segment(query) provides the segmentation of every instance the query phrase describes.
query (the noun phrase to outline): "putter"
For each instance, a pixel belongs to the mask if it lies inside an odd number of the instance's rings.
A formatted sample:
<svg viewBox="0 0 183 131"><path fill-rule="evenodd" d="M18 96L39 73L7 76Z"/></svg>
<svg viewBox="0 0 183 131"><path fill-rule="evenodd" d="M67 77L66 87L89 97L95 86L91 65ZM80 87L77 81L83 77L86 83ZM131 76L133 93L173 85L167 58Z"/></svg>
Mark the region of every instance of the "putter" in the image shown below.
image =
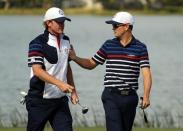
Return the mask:
<svg viewBox="0 0 183 131"><path fill-rule="evenodd" d="M89 108L86 106L81 105L79 101L77 103L82 109L82 114L86 114L88 112ZM67 94L67 96L71 98L71 96L68 96Z"/></svg>
<svg viewBox="0 0 183 131"><path fill-rule="evenodd" d="M85 114L87 113L89 109L87 108L89 107L83 106L81 105L79 101L78 104L81 108L82 106L82 113Z"/></svg>
<svg viewBox="0 0 183 131"><path fill-rule="evenodd" d="M144 118L145 123L148 124L148 121L147 116L144 110L145 109L141 109L143 110Z"/></svg>
<svg viewBox="0 0 183 131"><path fill-rule="evenodd" d="M148 121L147 116L143 108L141 106L140 108L142 109L144 118L145 123L148 124ZM143 97L140 97L140 100L143 101Z"/></svg>

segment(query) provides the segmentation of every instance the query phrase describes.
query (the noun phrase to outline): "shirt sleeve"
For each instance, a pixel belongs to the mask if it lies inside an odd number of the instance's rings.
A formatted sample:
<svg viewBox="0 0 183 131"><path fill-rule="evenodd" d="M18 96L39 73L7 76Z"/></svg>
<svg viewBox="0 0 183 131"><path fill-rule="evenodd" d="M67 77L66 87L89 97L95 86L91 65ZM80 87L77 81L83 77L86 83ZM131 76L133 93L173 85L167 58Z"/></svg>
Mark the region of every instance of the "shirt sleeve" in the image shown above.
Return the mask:
<svg viewBox="0 0 183 131"><path fill-rule="evenodd" d="M34 41L33 41L29 44L28 59L28 67L32 67L33 64L37 64L44 65L44 59L42 58L44 58L42 45L38 42Z"/></svg>
<svg viewBox="0 0 183 131"><path fill-rule="evenodd" d="M99 64L103 65L104 64L107 57L107 49L105 44L105 42L103 46L102 44L102 46L96 53L92 58L97 64Z"/></svg>
<svg viewBox="0 0 183 131"><path fill-rule="evenodd" d="M144 48L143 46L140 58L140 66L141 68L148 67L150 68L149 57L147 49L147 48L144 44Z"/></svg>

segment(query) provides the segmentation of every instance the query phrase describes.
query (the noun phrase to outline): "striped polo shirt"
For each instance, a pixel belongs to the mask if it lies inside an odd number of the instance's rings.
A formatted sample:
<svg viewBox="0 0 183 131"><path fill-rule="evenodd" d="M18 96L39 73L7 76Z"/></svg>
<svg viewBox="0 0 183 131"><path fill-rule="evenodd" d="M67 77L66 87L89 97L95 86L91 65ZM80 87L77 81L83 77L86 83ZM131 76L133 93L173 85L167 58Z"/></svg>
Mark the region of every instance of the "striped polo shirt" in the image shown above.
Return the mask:
<svg viewBox="0 0 183 131"><path fill-rule="evenodd" d="M104 78L104 87L114 87L124 89L133 89L137 90L138 88L138 80L140 72L140 68L142 68L146 67L150 68L148 53L146 46L146 45L141 42L133 37L130 43L126 46L125 47L121 45L117 38L111 39L112 40L107 40L92 58L97 64L104 64L106 60L106 70Z"/></svg>

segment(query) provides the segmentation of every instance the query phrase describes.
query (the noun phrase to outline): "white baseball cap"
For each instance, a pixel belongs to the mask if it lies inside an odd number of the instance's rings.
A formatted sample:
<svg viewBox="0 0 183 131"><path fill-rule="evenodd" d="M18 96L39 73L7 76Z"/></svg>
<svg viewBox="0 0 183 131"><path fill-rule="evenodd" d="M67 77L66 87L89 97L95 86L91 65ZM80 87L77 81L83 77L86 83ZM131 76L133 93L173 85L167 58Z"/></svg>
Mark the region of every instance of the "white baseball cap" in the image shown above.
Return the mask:
<svg viewBox="0 0 183 131"><path fill-rule="evenodd" d="M71 19L66 17L64 14L64 12L60 9L56 7L52 7L48 9L45 14L44 17L43 21L46 22L44 21L53 20L60 22L64 22L66 20L71 21Z"/></svg>
<svg viewBox="0 0 183 131"><path fill-rule="evenodd" d="M124 24L128 24L133 25L134 23L134 18L130 13L126 12L120 12L116 13L112 19L105 22L108 24L122 24L120 23Z"/></svg>

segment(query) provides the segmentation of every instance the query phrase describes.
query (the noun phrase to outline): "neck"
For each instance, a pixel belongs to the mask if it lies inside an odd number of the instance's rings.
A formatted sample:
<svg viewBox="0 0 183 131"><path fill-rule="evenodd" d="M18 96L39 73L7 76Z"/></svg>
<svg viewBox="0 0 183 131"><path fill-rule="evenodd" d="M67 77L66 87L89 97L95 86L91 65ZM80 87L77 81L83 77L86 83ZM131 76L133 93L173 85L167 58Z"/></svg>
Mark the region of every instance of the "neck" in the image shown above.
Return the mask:
<svg viewBox="0 0 183 131"><path fill-rule="evenodd" d="M131 41L132 39L132 34L131 33L127 33L120 38L120 43L124 46L128 45Z"/></svg>
<svg viewBox="0 0 183 131"><path fill-rule="evenodd" d="M48 28L49 33L57 37L61 36L60 35L60 34L53 31L49 29Z"/></svg>

